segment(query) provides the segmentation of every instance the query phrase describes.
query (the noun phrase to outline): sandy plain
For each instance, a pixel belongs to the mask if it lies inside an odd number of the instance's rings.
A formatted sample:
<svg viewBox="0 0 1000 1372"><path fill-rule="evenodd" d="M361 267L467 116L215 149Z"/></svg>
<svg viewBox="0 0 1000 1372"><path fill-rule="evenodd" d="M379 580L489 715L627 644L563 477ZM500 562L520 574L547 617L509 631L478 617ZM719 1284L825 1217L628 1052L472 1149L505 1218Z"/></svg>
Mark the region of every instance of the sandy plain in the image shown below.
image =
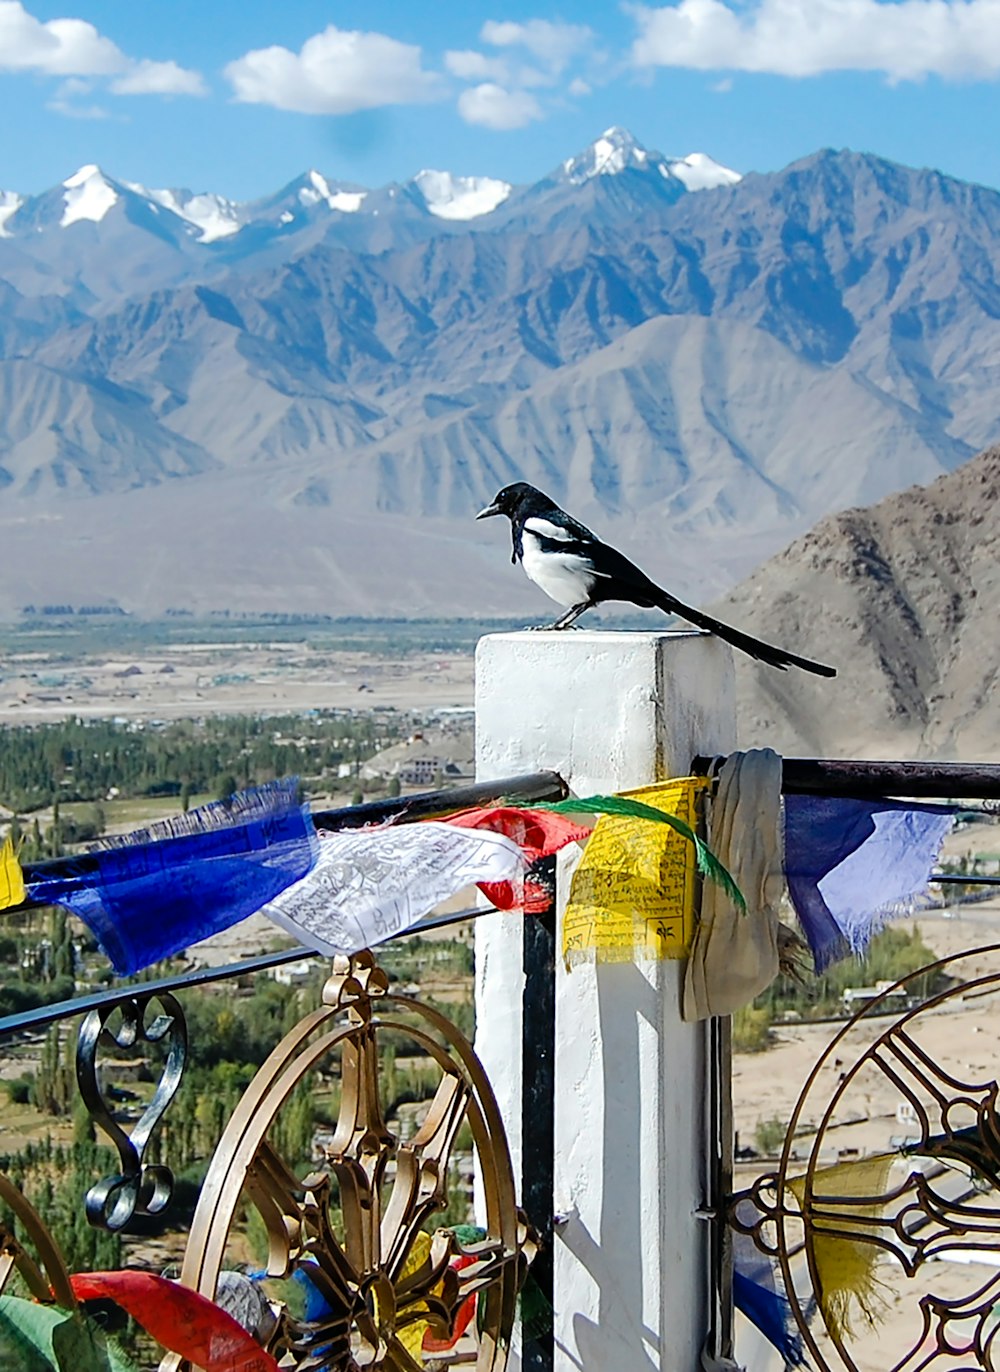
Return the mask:
<svg viewBox="0 0 1000 1372"><path fill-rule="evenodd" d="M465 650L411 651L400 657L375 652L340 650L318 651L302 644L263 641L252 643L180 643L137 651L135 656L84 655L69 662L52 652L9 652L0 664L0 722L42 722L73 716L86 718L173 719L218 714L268 714L321 709L432 709L473 705L473 656Z"/></svg>

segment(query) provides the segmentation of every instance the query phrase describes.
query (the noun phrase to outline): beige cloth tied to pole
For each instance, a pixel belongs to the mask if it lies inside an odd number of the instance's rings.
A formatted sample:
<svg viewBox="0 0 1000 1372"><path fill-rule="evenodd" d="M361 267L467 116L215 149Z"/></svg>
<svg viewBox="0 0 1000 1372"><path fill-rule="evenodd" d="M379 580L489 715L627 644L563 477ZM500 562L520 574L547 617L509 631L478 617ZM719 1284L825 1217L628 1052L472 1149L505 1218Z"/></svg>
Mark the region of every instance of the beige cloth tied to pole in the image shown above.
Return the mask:
<svg viewBox="0 0 1000 1372"><path fill-rule="evenodd" d="M701 912L685 974L682 1017L688 1021L729 1014L750 1002L772 982L779 972L778 907L784 888L781 806L782 758L770 748L732 753L722 767L709 815L708 845L733 876L746 900L746 913L740 911L716 882L704 882Z"/></svg>

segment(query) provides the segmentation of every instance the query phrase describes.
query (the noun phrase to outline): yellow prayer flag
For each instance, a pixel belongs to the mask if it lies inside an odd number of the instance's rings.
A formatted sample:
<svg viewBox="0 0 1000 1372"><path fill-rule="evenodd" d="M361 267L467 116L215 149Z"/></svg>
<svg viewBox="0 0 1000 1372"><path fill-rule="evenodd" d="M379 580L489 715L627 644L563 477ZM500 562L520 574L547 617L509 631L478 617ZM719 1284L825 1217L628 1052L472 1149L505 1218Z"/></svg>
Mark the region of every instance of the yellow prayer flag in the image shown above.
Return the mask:
<svg viewBox="0 0 1000 1372"><path fill-rule="evenodd" d="M812 1250L817 1298L828 1330L838 1339L852 1336L852 1307L859 1309L870 1325L876 1324L882 1311L876 1267L885 1250L871 1240L881 1227L870 1222L879 1216L884 1206L890 1169L897 1154L878 1154L814 1171L806 1215L806 1234ZM806 1192L807 1175L789 1179L788 1186L802 1207ZM838 1203L838 1197L848 1198L850 1204Z"/></svg>
<svg viewBox="0 0 1000 1372"><path fill-rule="evenodd" d="M418 1319L396 1329L397 1338L411 1358L420 1364L422 1342L425 1333L430 1326L428 1320ZM409 1253L400 1272L401 1279L411 1276L420 1269L429 1257L432 1243L431 1236L423 1231L419 1231L416 1235ZM424 1300L411 1307L411 1312L426 1312L429 1308Z"/></svg>
<svg viewBox="0 0 1000 1372"><path fill-rule="evenodd" d="M25 900L25 887L22 870L15 850L12 836L8 834L0 848L0 910L19 905Z"/></svg>
<svg viewBox="0 0 1000 1372"><path fill-rule="evenodd" d="M602 815L594 828L573 878L563 925L563 953L568 965L592 958L602 962L686 956L693 936L696 881L696 856L693 844L667 825L631 817ZM689 777L621 793L626 797L664 811L696 828L698 800L711 784L706 777Z"/></svg>

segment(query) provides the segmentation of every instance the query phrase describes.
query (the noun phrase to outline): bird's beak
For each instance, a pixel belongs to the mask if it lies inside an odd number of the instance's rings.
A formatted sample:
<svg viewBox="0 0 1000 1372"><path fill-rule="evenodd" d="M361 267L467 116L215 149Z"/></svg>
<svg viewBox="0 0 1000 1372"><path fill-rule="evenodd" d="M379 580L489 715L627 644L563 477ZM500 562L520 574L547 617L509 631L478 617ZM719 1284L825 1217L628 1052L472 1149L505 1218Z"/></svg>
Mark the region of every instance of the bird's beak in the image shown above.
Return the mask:
<svg viewBox="0 0 1000 1372"><path fill-rule="evenodd" d="M477 520L483 518L502 514L503 512L498 505L494 503L481 510L475 517Z"/></svg>

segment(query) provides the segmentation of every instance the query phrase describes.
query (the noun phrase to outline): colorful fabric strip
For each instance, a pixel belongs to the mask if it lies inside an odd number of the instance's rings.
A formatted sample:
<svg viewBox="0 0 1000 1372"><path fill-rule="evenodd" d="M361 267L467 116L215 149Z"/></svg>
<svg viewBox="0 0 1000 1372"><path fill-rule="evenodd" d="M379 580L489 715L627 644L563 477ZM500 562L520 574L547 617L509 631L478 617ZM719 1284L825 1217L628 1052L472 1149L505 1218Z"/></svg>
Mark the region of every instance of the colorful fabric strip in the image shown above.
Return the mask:
<svg viewBox="0 0 1000 1372"><path fill-rule="evenodd" d="M510 883L521 886L526 865L522 852L511 839L493 832L461 829L442 822L420 822L321 835L316 863L306 877L287 888L261 908L263 913L311 947L328 954L347 953L378 944L409 929L441 902L475 883Z"/></svg>
<svg viewBox="0 0 1000 1372"><path fill-rule="evenodd" d="M785 869L789 893L813 955L817 973L853 952L860 956L888 917L906 912L905 903L924 890L955 813L952 808L891 801L788 794L785 800Z"/></svg>
<svg viewBox="0 0 1000 1372"><path fill-rule="evenodd" d="M84 856L78 874L37 880L28 884L28 895L36 901L67 906L87 924L119 974L132 974L246 918L310 870L319 846L307 807L299 803L297 778L273 782L118 840Z"/></svg>
<svg viewBox="0 0 1000 1372"><path fill-rule="evenodd" d="M12 836L8 833L0 849L0 911L18 905L24 901L26 892L22 870L16 853Z"/></svg>
<svg viewBox="0 0 1000 1372"><path fill-rule="evenodd" d="M178 1353L205 1372L278 1372L278 1363L232 1317L204 1296L180 1284L147 1272L126 1271L79 1274L70 1278L78 1300L110 1299L129 1313L150 1335L171 1352Z"/></svg>

